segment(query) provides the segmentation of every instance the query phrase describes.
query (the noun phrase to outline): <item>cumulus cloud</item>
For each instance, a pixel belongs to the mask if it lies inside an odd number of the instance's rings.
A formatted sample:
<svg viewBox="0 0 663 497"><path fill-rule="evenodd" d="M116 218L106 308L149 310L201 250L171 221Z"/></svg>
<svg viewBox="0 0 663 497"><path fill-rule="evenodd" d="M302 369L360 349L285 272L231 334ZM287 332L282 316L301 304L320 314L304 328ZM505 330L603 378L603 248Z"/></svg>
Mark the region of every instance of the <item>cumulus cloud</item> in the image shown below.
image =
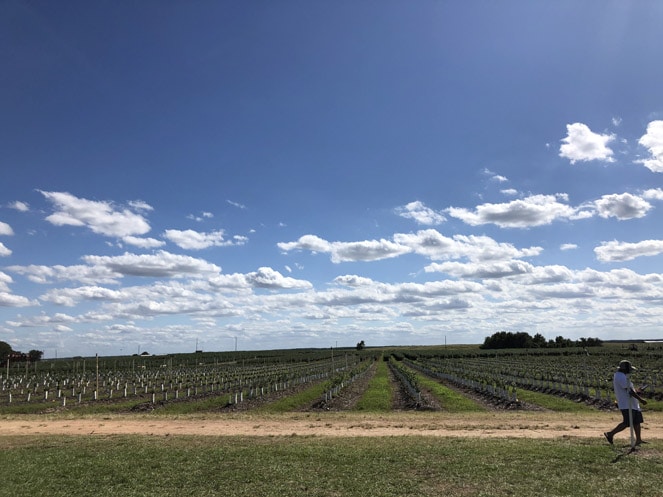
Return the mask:
<svg viewBox="0 0 663 497"><path fill-rule="evenodd" d="M624 220L644 217L652 207L651 204L642 198L628 193L618 194L605 195L600 199L594 202L599 216L605 218L614 217L620 220Z"/></svg>
<svg viewBox="0 0 663 497"><path fill-rule="evenodd" d="M110 302L114 301L118 302L126 298L130 295L131 291L109 289L104 287L96 286L84 286L76 288L66 288L50 290L40 297L41 300L51 302L60 305L72 307L82 300L86 300Z"/></svg>
<svg viewBox="0 0 663 497"><path fill-rule="evenodd" d="M401 207L396 208L396 213L400 216L408 219L412 219L419 224L428 225L435 225L443 223L446 219L444 215L429 208L419 201L413 201Z"/></svg>
<svg viewBox="0 0 663 497"><path fill-rule="evenodd" d="M12 251L8 248L1 242L0 243L0 257L7 257L11 255L12 253Z"/></svg>
<svg viewBox="0 0 663 497"><path fill-rule="evenodd" d="M329 253L333 263L360 261L373 261L396 257L406 253L411 252L409 248L387 240L370 240L354 242L329 242L314 235L303 235L298 241L292 242L281 242L276 245L283 251L288 252L294 250L308 250L315 253Z"/></svg>
<svg viewBox="0 0 663 497"><path fill-rule="evenodd" d="M526 198L498 204L488 203L477 206L474 211L464 208L451 207L446 210L450 216L457 218L470 225L475 226L491 223L504 228L526 228L550 224L557 219L578 219L591 216L592 214L560 202L560 200L566 200L566 196L562 194L556 195L534 195Z"/></svg>
<svg viewBox="0 0 663 497"><path fill-rule="evenodd" d="M13 229L12 229L10 225L1 221L0 222L0 235L10 236L14 235Z"/></svg>
<svg viewBox="0 0 663 497"><path fill-rule="evenodd" d="M607 145L615 139L615 135L605 135L592 132L588 126L582 123L567 124L567 136L562 141L563 143L560 148L560 156L569 159L572 164L578 161L583 161L602 160L608 162L614 162L613 152Z"/></svg>
<svg viewBox="0 0 663 497"><path fill-rule="evenodd" d="M628 261L643 256L654 256L663 253L663 240L646 240L634 243L614 241L602 242L600 246L594 249L597 259L603 262L619 262Z"/></svg>
<svg viewBox="0 0 663 497"><path fill-rule="evenodd" d="M269 267L262 267L258 269L258 271L249 273L246 275L246 279L253 287L269 289L307 289L312 288L312 284L307 281L284 276L280 273Z"/></svg>
<svg viewBox="0 0 663 497"><path fill-rule="evenodd" d="M153 248L157 248L166 245L164 241L148 237L125 236L121 239L124 243L146 249Z"/></svg>
<svg viewBox="0 0 663 497"><path fill-rule="evenodd" d="M26 307L35 304L27 298L22 296L17 295L7 292L0 291L0 307Z"/></svg>
<svg viewBox="0 0 663 497"><path fill-rule="evenodd" d="M181 248L189 250L200 250L215 246L216 247L224 246L241 245L245 244L248 239L242 236L236 236L229 240L224 239L225 233L223 230L219 230L206 233L199 232L192 230L176 230L172 229L164 231L164 237L177 245Z"/></svg>
<svg viewBox="0 0 663 497"><path fill-rule="evenodd" d="M293 250L307 250L318 252L330 253L333 262L364 261L371 261L394 257L410 253L415 253L434 260L466 258L473 261L502 260L536 256L543 250L539 247L532 247L519 249L508 243L499 243L487 236L461 235L446 237L433 228L412 233L395 233L392 241L383 239L354 242L328 242L314 235L304 235L298 242L278 243L279 248L286 252Z"/></svg>
<svg viewBox="0 0 663 497"><path fill-rule="evenodd" d="M221 272L219 267L204 260L182 255L173 254L165 251L160 251L155 254L144 254L140 255L129 253L119 256L84 256L83 260L88 264L105 268L112 272L125 276L162 277L206 276Z"/></svg>
<svg viewBox="0 0 663 497"><path fill-rule="evenodd" d="M143 202L136 201L129 203L129 207L119 208L110 202L90 200L76 197L68 192L52 192L40 191L45 198L53 204L55 211L45 219L52 224L58 226L73 226L86 227L95 233L111 237L121 237L136 235L142 235L150 231L150 226L145 218L135 211L151 210L150 206Z"/></svg>
<svg viewBox="0 0 663 497"><path fill-rule="evenodd" d="M663 172L663 120L656 120L658 121L653 121L648 124L646 134L641 137L638 143L647 149L650 154L650 158L635 161L641 163L653 172Z"/></svg>
<svg viewBox="0 0 663 497"><path fill-rule="evenodd" d="M28 212L29 210L29 204L25 202L19 201L15 201L11 203L10 202L9 207L20 212Z"/></svg>
<svg viewBox="0 0 663 497"><path fill-rule="evenodd" d="M578 246L577 244L567 243L566 244L562 244L560 247L560 250L564 251L573 250L578 248Z"/></svg>
<svg viewBox="0 0 663 497"><path fill-rule="evenodd" d="M663 200L663 189L659 188L655 188L657 189L650 189L646 190L642 193L642 197L649 200Z"/></svg>
<svg viewBox="0 0 663 497"><path fill-rule="evenodd" d="M400 233L394 235L394 240L398 243L410 248L413 252L427 257L434 260L443 259L455 259L466 258L473 261L500 260L508 260L514 258L529 257L538 255L543 250L539 247L532 247L525 249L516 249L512 244L504 243L499 243L487 236L463 235L456 235L448 238L432 228L414 233L404 234Z"/></svg>
<svg viewBox="0 0 663 497"><path fill-rule="evenodd" d="M22 296L15 295L11 293L9 285L13 282L12 278L4 272L0 271L0 307L21 307L34 304L30 300Z"/></svg>
<svg viewBox="0 0 663 497"><path fill-rule="evenodd" d="M433 263L425 268L425 272L439 272L448 274L457 278L486 279L501 278L525 274L533 270L533 266L527 262L521 261L499 261L501 262L481 263L463 263L457 262Z"/></svg>
<svg viewBox="0 0 663 497"><path fill-rule="evenodd" d="M60 281L76 281L85 284L112 284L117 283L117 279L122 275L113 271L106 267L100 266L77 265L69 266L56 265L52 266L37 265L19 266L9 266L7 270L26 276L30 281L40 284L48 284Z"/></svg>

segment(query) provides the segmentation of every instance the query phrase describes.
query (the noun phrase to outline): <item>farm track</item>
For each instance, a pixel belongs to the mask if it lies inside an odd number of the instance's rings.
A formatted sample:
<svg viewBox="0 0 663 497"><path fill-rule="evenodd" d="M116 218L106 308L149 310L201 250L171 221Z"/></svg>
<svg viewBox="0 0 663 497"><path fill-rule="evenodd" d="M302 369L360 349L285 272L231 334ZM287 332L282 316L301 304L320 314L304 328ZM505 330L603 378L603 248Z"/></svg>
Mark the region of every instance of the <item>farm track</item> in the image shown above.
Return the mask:
<svg viewBox="0 0 663 497"><path fill-rule="evenodd" d="M325 437L414 436L495 438L541 438L545 439L566 438L602 438L602 432L613 427L618 421L618 412L603 412L576 414L567 413L563 414L538 411L506 411L482 413L409 412L380 414L337 412L303 412L264 416L248 413L234 413L169 417L150 414L68 418L33 416L14 417L0 420L0 436L57 435L139 435L162 436L188 435L209 436L318 436ZM663 440L663 413L646 412L642 435L645 440ZM616 437L616 444L628 444L628 430Z"/></svg>

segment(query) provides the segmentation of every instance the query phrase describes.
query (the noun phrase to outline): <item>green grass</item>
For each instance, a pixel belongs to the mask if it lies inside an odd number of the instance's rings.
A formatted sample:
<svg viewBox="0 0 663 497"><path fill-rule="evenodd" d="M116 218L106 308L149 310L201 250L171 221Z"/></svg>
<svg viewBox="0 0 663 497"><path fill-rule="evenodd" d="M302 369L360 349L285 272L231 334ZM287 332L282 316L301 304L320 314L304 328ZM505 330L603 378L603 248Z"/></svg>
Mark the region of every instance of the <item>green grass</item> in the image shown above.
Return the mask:
<svg viewBox="0 0 663 497"><path fill-rule="evenodd" d="M518 400L531 404L534 404L544 408L559 412L571 412L596 411L596 409L581 402L576 402L572 400L557 396L523 389L517 389L517 396Z"/></svg>
<svg viewBox="0 0 663 497"><path fill-rule="evenodd" d="M451 495L540 497L606 495L636 495L643 497L660 496L660 475L663 464L663 443L655 442L633 454L621 455L599 440L573 439L544 440L514 439L471 439L427 437L261 437L37 436L1 437L0 465L3 469L2 495L17 497L48 495L52 497L134 497L158 495L162 497L211 496L311 497L340 496L348 497L388 495L397 497Z"/></svg>
<svg viewBox="0 0 663 497"><path fill-rule="evenodd" d="M421 387L425 388L431 392L440 402L442 410L449 412L462 412L483 411L486 409L473 400L451 389L436 381L421 374L417 373L417 379Z"/></svg>
<svg viewBox="0 0 663 497"><path fill-rule="evenodd" d="M355 406L353 410L358 411L383 412L389 412L392 408L392 396L391 387L389 381L387 361L379 360L376 363L376 371L369 384L366 390Z"/></svg>
<svg viewBox="0 0 663 497"><path fill-rule="evenodd" d="M325 392L329 387L329 382L323 382L315 384L308 388L297 393L287 395L280 399L266 404L256 409L255 411L262 414L267 413L278 413L292 411L309 405L322 398Z"/></svg>

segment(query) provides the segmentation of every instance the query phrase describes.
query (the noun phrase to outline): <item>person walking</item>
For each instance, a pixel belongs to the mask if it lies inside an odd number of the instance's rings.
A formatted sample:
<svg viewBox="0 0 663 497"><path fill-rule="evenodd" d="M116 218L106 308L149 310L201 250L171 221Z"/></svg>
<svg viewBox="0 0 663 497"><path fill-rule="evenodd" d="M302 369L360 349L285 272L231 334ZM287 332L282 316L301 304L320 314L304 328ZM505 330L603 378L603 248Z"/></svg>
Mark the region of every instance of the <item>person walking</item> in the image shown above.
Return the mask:
<svg viewBox="0 0 663 497"><path fill-rule="evenodd" d="M645 443L641 437L641 424L644 422L640 404L645 405L648 403L639 394L635 389L629 377L630 373L637 370L628 360L621 360L618 368L613 377L613 385L618 407L621 411L623 420L613 430L603 433L608 443L613 444L614 436L618 433L631 426L631 417L635 436L635 445L639 445Z"/></svg>

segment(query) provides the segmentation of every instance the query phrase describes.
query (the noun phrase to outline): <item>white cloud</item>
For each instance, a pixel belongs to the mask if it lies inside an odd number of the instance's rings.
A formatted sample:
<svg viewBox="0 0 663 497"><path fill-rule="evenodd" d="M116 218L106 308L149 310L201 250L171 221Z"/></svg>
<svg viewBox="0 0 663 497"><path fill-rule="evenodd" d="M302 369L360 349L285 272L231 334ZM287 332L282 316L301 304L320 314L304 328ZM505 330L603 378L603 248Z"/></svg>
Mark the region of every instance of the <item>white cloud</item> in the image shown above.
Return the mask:
<svg viewBox="0 0 663 497"><path fill-rule="evenodd" d="M433 263L425 268L425 272L440 272L445 273L457 278L485 279L502 278L529 273L533 270L533 266L529 263L522 261L499 261L501 262L481 263L461 263L457 262Z"/></svg>
<svg viewBox="0 0 663 497"><path fill-rule="evenodd" d="M510 196L515 196L518 194L518 190L514 189L510 188L512 189L504 189L500 191L502 194Z"/></svg>
<svg viewBox="0 0 663 497"><path fill-rule="evenodd" d="M29 206L30 205L25 202L19 201L15 201L11 203L10 202L9 207L16 210L20 212L25 212L29 211Z"/></svg>
<svg viewBox="0 0 663 497"><path fill-rule="evenodd" d="M648 159L634 161L637 163L641 163L653 172L663 172L663 120L656 120L658 121L653 121L648 124L646 134L641 137L638 143L648 149L650 156Z"/></svg>
<svg viewBox="0 0 663 497"><path fill-rule="evenodd" d="M124 243L146 249L153 248L157 248L166 245L164 241L152 238L147 237L147 238L132 236L126 236L121 239Z"/></svg>
<svg viewBox="0 0 663 497"><path fill-rule="evenodd" d="M394 240L398 243L409 248L414 252L434 260L445 259L455 259L466 258L473 261L502 260L509 260L515 258L537 256L541 251L541 247L531 247L527 249L520 250L507 243L499 243L487 236L463 235L456 235L451 238L445 236L433 229L429 229L413 233L404 234L400 233L394 235Z"/></svg>
<svg viewBox="0 0 663 497"><path fill-rule="evenodd" d="M506 228L525 228L549 224L558 219L578 219L592 215L562 203L560 199L566 200L566 195L534 195L526 198L498 204L488 203L477 206L473 212L468 209L451 207L446 211L450 216L460 219L467 224L474 226L491 223Z"/></svg>
<svg viewBox="0 0 663 497"><path fill-rule="evenodd" d="M115 301L119 301L130 298L131 294L131 290L114 290L98 286L84 286L76 288L66 288L50 290L45 294L40 297L41 300L51 302L60 305L72 307L82 300L102 301L106 302Z"/></svg>
<svg viewBox="0 0 663 497"><path fill-rule="evenodd" d="M10 291L9 285L13 282L12 278L4 272L0 271L0 307L21 307L35 304L25 297L12 294Z"/></svg>
<svg viewBox="0 0 663 497"><path fill-rule="evenodd" d="M54 205L55 211L45 219L56 226L75 226L86 227L95 233L112 237L122 237L134 235L142 235L150 231L150 226L143 216L126 208L117 209L112 203L79 198L65 192L40 192ZM152 209L147 204L140 202L131 202L130 207L139 210L148 210Z"/></svg>
<svg viewBox="0 0 663 497"><path fill-rule="evenodd" d="M560 250L564 251L573 250L578 248L578 246L577 244L567 243L566 244L562 244L560 247Z"/></svg>
<svg viewBox="0 0 663 497"><path fill-rule="evenodd" d="M12 253L12 251L5 246L1 241L0 243L0 257L7 257L11 255Z"/></svg>
<svg viewBox="0 0 663 497"><path fill-rule="evenodd" d="M268 267L261 267L255 272L248 273L246 276L247 281L254 287L270 289L308 289L312 288L312 284L310 282L303 280L299 280L289 277L285 277L278 272Z"/></svg>
<svg viewBox="0 0 663 497"><path fill-rule="evenodd" d="M197 232L189 229L190 230L166 230L163 236L183 249L192 250L200 250L215 246L224 246L241 245L245 244L248 239L246 237L236 236L229 240L224 239L225 234L223 230L219 230L206 233Z"/></svg>
<svg viewBox="0 0 663 497"><path fill-rule="evenodd" d="M13 230L9 224L0 221L0 235L9 236L15 235L14 234Z"/></svg>
<svg viewBox="0 0 663 497"><path fill-rule="evenodd" d="M605 195L600 199L594 202L599 216L605 218L614 217L620 220L624 220L644 217L652 207L650 203L640 197L635 196L628 193L616 194Z"/></svg>
<svg viewBox="0 0 663 497"><path fill-rule="evenodd" d="M314 235L305 235L295 242L281 242L276 245L285 252L293 250L308 250L314 252L330 253L332 262L337 263L343 262L364 261L373 261L397 257L411 251L408 247L383 239L379 240L370 240L354 242L329 242Z"/></svg>
<svg viewBox="0 0 663 497"><path fill-rule="evenodd" d="M619 262L628 261L643 256L655 256L663 253L663 240L645 240L635 243L622 242L616 241L602 242L600 246L595 248L594 251L598 259L603 262Z"/></svg>
<svg viewBox="0 0 663 497"><path fill-rule="evenodd" d="M219 267L204 260L182 255L173 254L165 251L160 251L155 254L144 254L140 255L128 253L120 256L84 256L83 260L90 265L105 268L114 273L126 276L163 277L206 276L220 273Z"/></svg>
<svg viewBox="0 0 663 497"><path fill-rule="evenodd" d="M113 271L106 267L100 266L76 265L70 266L54 265L56 266L33 265L28 266L11 266L6 269L25 276L31 281L38 284L48 284L59 281L77 281L86 284L112 284L117 283L117 279L122 275Z"/></svg>
<svg viewBox="0 0 663 497"><path fill-rule="evenodd" d="M9 286L13 281L13 280L10 276L5 273L1 271L0 272L0 291L8 292L9 290Z"/></svg>
<svg viewBox="0 0 663 497"><path fill-rule="evenodd" d="M592 132L588 126L582 123L567 124L567 136L562 141L563 143L560 148L560 156L569 159L572 164L578 161L583 161L602 160L608 162L614 162L613 151L606 145L615 139L615 135L603 135Z"/></svg>
<svg viewBox="0 0 663 497"><path fill-rule="evenodd" d="M413 201L401 207L396 208L396 213L400 216L405 218L412 219L419 224L428 225L435 225L443 223L446 219L442 214L427 207L420 201Z"/></svg>
<svg viewBox="0 0 663 497"><path fill-rule="evenodd" d="M659 188L655 188L657 189L650 189L646 190L642 193L642 197L649 200L663 200L663 189Z"/></svg>
<svg viewBox="0 0 663 497"><path fill-rule="evenodd" d="M12 294L8 292L4 292L0 291L0 307L25 307L30 306L35 304L27 298L22 296Z"/></svg>

